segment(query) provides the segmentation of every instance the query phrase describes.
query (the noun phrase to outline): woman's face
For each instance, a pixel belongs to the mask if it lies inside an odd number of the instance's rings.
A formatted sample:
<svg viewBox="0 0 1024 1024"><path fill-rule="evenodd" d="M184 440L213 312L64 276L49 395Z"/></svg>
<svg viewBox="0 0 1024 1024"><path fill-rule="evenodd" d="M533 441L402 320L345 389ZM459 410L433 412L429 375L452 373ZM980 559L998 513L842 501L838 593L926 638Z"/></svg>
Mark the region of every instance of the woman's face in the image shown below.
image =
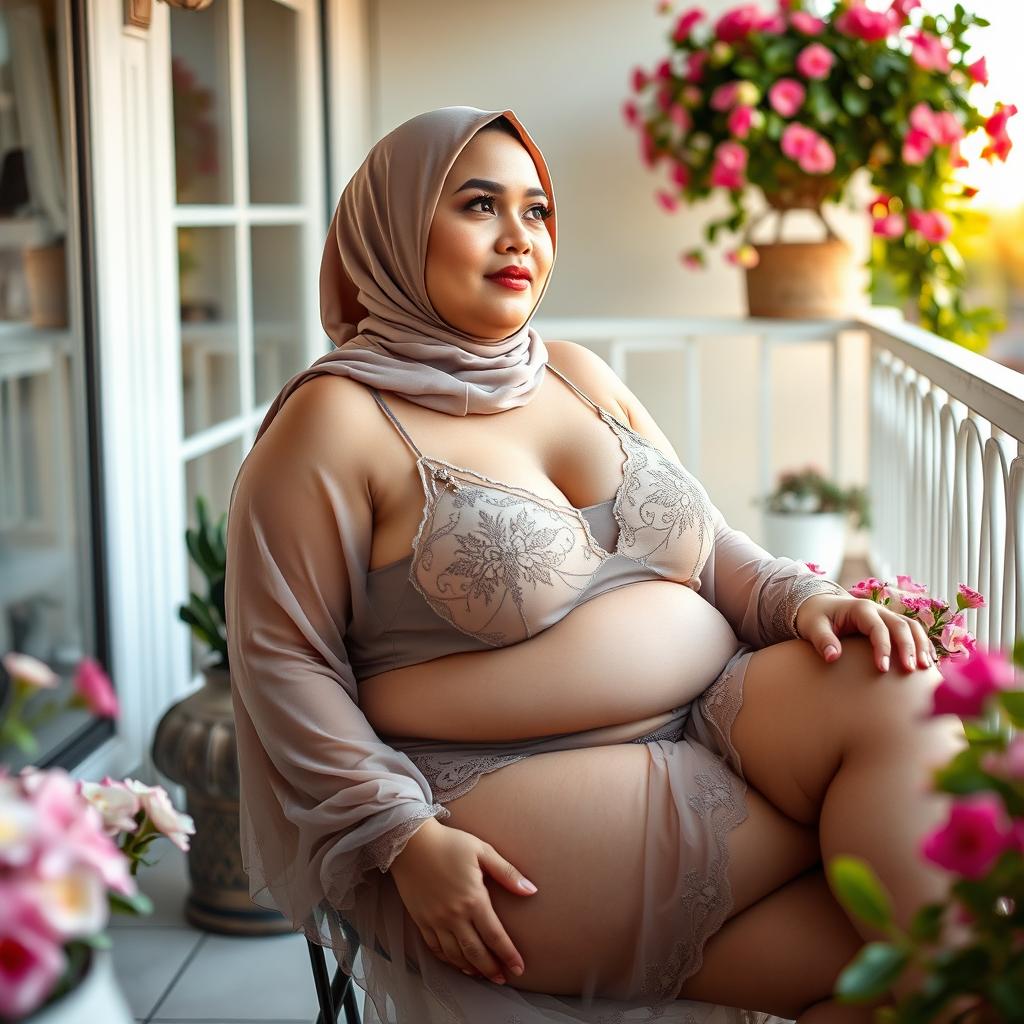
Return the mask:
<svg viewBox="0 0 1024 1024"><path fill-rule="evenodd" d="M429 232L425 273L427 295L438 315L451 326L479 339L501 341L516 332L527 321L543 289L552 263L552 241L544 223L544 213L552 209L528 151L518 140L494 129L480 131L462 150L446 177ZM516 289L487 277L511 265L526 269L531 275L524 288ZM487 184L467 184L475 178Z"/></svg>

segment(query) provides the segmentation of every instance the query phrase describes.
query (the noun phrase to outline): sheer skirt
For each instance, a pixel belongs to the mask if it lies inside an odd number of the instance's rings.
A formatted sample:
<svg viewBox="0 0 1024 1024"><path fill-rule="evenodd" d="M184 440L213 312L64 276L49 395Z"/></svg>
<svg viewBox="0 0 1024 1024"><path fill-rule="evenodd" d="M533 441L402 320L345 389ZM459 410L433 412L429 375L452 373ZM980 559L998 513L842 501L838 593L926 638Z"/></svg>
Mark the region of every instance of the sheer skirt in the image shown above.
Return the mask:
<svg viewBox="0 0 1024 1024"><path fill-rule="evenodd" d="M448 805L472 789L482 776L536 753L626 742L646 746L650 758L645 805L624 808L643 835L643 871L622 881L635 889L635 933L617 949L613 962L597 957L578 995L530 992L468 976L438 959L428 948L406 912L390 874L371 872L342 916L324 900L304 928L307 937L331 949L365 993L364 1024L539 1024L543 1022L622 1024L655 1020L683 1024L780 1024L780 1019L768 1013L676 998L685 981L702 967L704 944L726 921L733 902L727 875L729 832L746 819L746 789L740 758L729 736L742 700L743 682L751 647L745 644L732 656L714 682L694 702L668 712L656 726L623 740L623 726L537 739L484 752L478 744L459 745L388 740L403 748L431 781L437 802ZM359 949L353 963L353 938L358 937Z"/></svg>

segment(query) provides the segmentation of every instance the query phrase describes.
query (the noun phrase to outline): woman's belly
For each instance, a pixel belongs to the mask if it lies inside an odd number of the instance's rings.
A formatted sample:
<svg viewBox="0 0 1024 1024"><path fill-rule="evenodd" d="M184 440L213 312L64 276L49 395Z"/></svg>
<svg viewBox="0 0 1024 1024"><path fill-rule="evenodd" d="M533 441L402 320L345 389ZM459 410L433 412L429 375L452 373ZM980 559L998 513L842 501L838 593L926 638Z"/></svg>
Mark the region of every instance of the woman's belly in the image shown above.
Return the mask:
<svg viewBox="0 0 1024 1024"><path fill-rule="evenodd" d="M724 616L690 588L669 580L634 583L608 592L574 608L564 619L530 639L504 648L460 653L379 674L359 683L360 707L380 736L442 739L468 742L524 739L646 720L692 700L713 681L740 644Z"/></svg>

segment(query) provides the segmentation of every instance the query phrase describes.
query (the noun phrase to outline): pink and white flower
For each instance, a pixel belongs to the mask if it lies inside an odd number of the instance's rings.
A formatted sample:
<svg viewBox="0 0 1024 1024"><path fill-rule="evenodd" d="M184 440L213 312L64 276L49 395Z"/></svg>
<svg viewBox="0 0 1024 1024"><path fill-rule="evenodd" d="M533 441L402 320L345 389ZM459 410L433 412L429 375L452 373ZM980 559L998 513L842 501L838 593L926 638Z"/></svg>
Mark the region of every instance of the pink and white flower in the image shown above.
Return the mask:
<svg viewBox="0 0 1024 1024"><path fill-rule="evenodd" d="M810 36L817 36L825 29L825 23L821 19L817 18L805 11L795 11L789 14L790 25L795 29L802 34Z"/></svg>
<svg viewBox="0 0 1024 1024"><path fill-rule="evenodd" d="M986 603L984 597L978 592L969 587L965 583L960 583L958 587L958 605L962 608L974 609L984 607Z"/></svg>
<svg viewBox="0 0 1024 1024"><path fill-rule="evenodd" d="M899 28L898 19L891 10L886 12L878 12L868 9L862 0L857 0L838 17L835 23L838 30L843 33L870 42L876 42L886 39Z"/></svg>
<svg viewBox="0 0 1024 1024"><path fill-rule="evenodd" d="M74 688L93 714L102 717L116 718L119 713L119 705L110 680L100 665L93 658L85 657L79 662L74 679Z"/></svg>
<svg viewBox="0 0 1024 1024"><path fill-rule="evenodd" d="M887 582L875 577L868 577L854 584L848 591L854 596L882 600L888 595L889 591Z"/></svg>
<svg viewBox="0 0 1024 1024"><path fill-rule="evenodd" d="M170 800L166 790L159 786L149 786L132 779L126 779L125 784L130 791L138 796L142 805L154 827L184 852L189 849L189 836L195 834L194 822L191 816L176 810Z"/></svg>
<svg viewBox="0 0 1024 1024"><path fill-rule="evenodd" d="M1002 653L982 651L975 646L961 659L942 659L938 666L943 678L933 693L932 715L954 714L962 718L974 718L982 715L988 698L999 691L1015 687L1013 665Z"/></svg>
<svg viewBox="0 0 1024 1024"><path fill-rule="evenodd" d="M11 679L36 689L52 689L59 685L60 679L49 666L32 656L12 651L4 655L0 661Z"/></svg>
<svg viewBox="0 0 1024 1024"><path fill-rule="evenodd" d="M904 236L906 229L905 218L900 214L892 213L873 220L872 227L873 234L886 238L898 238Z"/></svg>
<svg viewBox="0 0 1024 1024"><path fill-rule="evenodd" d="M107 776L102 784L84 781L80 783L80 794L100 813L106 834L115 836L122 832L135 832L138 828L138 823L135 819L142 807L138 796L127 788L122 782L116 782Z"/></svg>
<svg viewBox="0 0 1024 1024"><path fill-rule="evenodd" d="M812 573L819 575L826 575L826 571L817 564L818 563L808 562L805 561L804 564L810 569Z"/></svg>
<svg viewBox="0 0 1024 1024"><path fill-rule="evenodd" d="M914 166L922 164L932 152L934 145L929 135L919 129L911 128L905 136L902 148L902 158L904 163Z"/></svg>
<svg viewBox="0 0 1024 1024"><path fill-rule="evenodd" d="M908 34L907 38L911 45L911 57L917 66L925 70L932 70L944 73L950 73L951 67L948 50L940 38L922 30Z"/></svg>
<svg viewBox="0 0 1024 1024"><path fill-rule="evenodd" d="M931 244L939 244L947 239L952 231L952 223L948 215L941 210L925 211L910 209L907 214L907 218L910 229L916 231Z"/></svg>
<svg viewBox="0 0 1024 1024"><path fill-rule="evenodd" d="M783 154L796 162L806 174L823 174L831 172L835 166L835 152L825 138L813 130L796 122L791 122L784 131L780 143Z"/></svg>
<svg viewBox="0 0 1024 1024"><path fill-rule="evenodd" d="M5 952L0 958L0 1017L7 1019L20 1019L34 1010L48 997L65 971L67 963L61 944L49 935L45 925L39 918L38 911L21 884L0 880L0 904L4 909L0 924L0 947Z"/></svg>
<svg viewBox="0 0 1024 1024"><path fill-rule="evenodd" d="M711 173L711 185L732 190L741 189L745 183L745 174L748 157L747 150L738 143L726 141L719 144L715 150L715 160Z"/></svg>
<svg viewBox="0 0 1024 1024"><path fill-rule="evenodd" d="M984 876L1005 850L1010 849L1012 841L1011 826L1000 798L989 792L958 799L952 806L948 822L925 838L920 851L924 858L967 879L977 879Z"/></svg>

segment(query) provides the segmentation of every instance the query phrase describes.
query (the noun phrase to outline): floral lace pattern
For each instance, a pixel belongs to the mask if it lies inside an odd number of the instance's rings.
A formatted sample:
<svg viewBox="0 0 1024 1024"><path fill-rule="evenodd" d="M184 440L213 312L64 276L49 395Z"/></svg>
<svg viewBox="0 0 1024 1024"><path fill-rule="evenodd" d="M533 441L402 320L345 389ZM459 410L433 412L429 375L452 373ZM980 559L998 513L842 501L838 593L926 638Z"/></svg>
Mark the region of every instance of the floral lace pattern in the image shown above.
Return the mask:
<svg viewBox="0 0 1024 1024"><path fill-rule="evenodd" d="M777 581L766 582L760 605L762 612L767 612L767 620L762 616L761 628L765 646L801 636L796 629L796 617L802 603L811 596L823 593L848 596L848 592L838 584L809 571ZM782 589L782 595L767 597L776 589Z"/></svg>
<svg viewBox="0 0 1024 1024"><path fill-rule="evenodd" d="M375 867L382 872L387 872L395 858L403 851L409 839L428 818L436 817L440 820L451 816L451 812L440 803L436 801L376 838L366 843L361 849L362 865L363 870Z"/></svg>

